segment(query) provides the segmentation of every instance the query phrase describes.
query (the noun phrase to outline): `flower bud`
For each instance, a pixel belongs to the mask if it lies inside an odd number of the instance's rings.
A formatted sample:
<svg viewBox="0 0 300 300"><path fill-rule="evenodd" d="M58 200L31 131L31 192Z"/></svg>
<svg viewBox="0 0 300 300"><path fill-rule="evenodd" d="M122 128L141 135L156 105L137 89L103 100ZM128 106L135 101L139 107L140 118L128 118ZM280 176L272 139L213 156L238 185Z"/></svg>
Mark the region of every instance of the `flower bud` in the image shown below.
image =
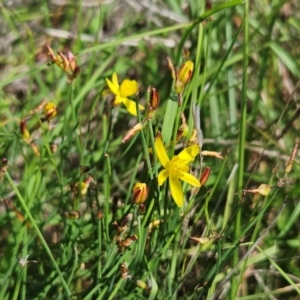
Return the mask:
<svg viewBox="0 0 300 300"><path fill-rule="evenodd" d="M169 70L170 68L171 74L173 79L176 79L176 70L170 58L168 56L167 58L167 62Z"/></svg>
<svg viewBox="0 0 300 300"><path fill-rule="evenodd" d="M204 186L208 179L210 174L210 170L211 170L209 166L206 166L202 172L200 178L200 182L201 186Z"/></svg>
<svg viewBox="0 0 300 300"><path fill-rule="evenodd" d="M181 94L183 92L184 88L184 84L177 79L175 82L174 87L175 90L177 94Z"/></svg>
<svg viewBox="0 0 300 300"><path fill-rule="evenodd" d="M140 204L144 202L147 199L148 195L148 188L146 184L144 183L136 183L133 188L133 202L136 204Z"/></svg>
<svg viewBox="0 0 300 300"><path fill-rule="evenodd" d="M142 123L137 123L135 126L128 131L123 139L122 138L122 143L125 143L138 133L138 132L142 130L143 126Z"/></svg>
<svg viewBox="0 0 300 300"><path fill-rule="evenodd" d="M57 114L57 108L55 104L50 102L48 103L44 106L44 109L45 119L48 121L54 118Z"/></svg>
<svg viewBox="0 0 300 300"><path fill-rule="evenodd" d="M150 101L148 105L147 118L150 119L152 118L155 112L159 105L160 100L158 92L156 88L150 88Z"/></svg>
<svg viewBox="0 0 300 300"><path fill-rule="evenodd" d="M181 66L178 72L178 79L183 85L184 86L188 84L191 79L193 72L194 67L194 63L190 60L188 60Z"/></svg>
<svg viewBox="0 0 300 300"><path fill-rule="evenodd" d="M22 135L25 140L29 141L30 139L30 134L28 130L27 131L26 123L23 119L20 123L20 130Z"/></svg>

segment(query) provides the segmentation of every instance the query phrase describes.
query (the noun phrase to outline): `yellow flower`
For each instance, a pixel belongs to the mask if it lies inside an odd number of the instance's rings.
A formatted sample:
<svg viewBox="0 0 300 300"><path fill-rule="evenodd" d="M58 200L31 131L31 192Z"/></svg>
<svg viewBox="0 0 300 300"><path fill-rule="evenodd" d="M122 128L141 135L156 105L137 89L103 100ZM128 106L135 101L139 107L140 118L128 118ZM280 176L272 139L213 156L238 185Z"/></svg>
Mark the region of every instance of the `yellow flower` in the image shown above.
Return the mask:
<svg viewBox="0 0 300 300"><path fill-rule="evenodd" d="M182 186L179 180L185 181L191 185L196 187L200 187L201 185L198 179L189 173L188 172L189 170L188 163L192 162L198 153L199 153L200 149L198 145L193 145L183 150L177 155L176 155L170 160L167 154L167 152L160 137L155 139L155 149L157 157L160 162L164 168L158 175L158 184L161 186L169 176L169 181L171 193L174 200L178 207L182 207L184 199Z"/></svg>
<svg viewBox="0 0 300 300"><path fill-rule="evenodd" d="M106 79L107 84L110 90L115 96L114 104L117 105L123 103L129 112L133 115L137 115L136 105L135 101L129 99L128 97L133 95L137 93L138 91L138 85L136 81L132 80L126 79L119 85L118 81L117 74L114 72L112 76L112 80ZM145 108L141 105L139 105L139 109L142 110Z"/></svg>

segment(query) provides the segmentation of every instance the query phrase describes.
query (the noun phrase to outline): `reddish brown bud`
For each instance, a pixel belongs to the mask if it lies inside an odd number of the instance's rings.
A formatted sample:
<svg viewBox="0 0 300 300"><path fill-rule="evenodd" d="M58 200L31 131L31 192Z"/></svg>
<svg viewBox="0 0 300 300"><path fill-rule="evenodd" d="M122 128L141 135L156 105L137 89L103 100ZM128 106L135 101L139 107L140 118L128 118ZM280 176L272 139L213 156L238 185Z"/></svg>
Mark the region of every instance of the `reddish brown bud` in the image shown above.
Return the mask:
<svg viewBox="0 0 300 300"><path fill-rule="evenodd" d="M202 172L200 177L200 181L199 179L201 186L204 186L208 179L210 175L211 168L208 166L206 166Z"/></svg>
<svg viewBox="0 0 300 300"><path fill-rule="evenodd" d="M150 119L152 118L159 105L160 99L158 92L156 88L150 88L150 100L148 105L147 114L147 118Z"/></svg>

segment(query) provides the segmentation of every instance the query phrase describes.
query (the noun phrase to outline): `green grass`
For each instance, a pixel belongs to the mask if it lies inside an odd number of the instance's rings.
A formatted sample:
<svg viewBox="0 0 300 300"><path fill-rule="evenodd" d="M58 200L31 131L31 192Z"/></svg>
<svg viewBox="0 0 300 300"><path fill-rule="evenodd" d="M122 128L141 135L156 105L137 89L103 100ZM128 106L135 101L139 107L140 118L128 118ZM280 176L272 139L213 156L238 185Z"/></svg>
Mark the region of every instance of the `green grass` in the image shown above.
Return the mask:
<svg viewBox="0 0 300 300"><path fill-rule="evenodd" d="M206 5L204 1L168 1L163 2L147 1L119 1L100 4L96 1L52 2L43 1L37 6L33 0L25 5L0 0L1 19L0 56L0 177L0 299L283 299L299 299L299 264L299 162L297 148L290 173L286 171L294 146L299 143L299 115L298 100L300 64L298 43L300 27L298 1L213 1ZM206 166L211 170L207 183L197 192L189 185L183 182L184 204L180 209L172 199L169 181L158 187L158 174L162 168L156 155L148 151L154 144L155 138L160 131L170 157L188 146L194 128L204 135L201 150L221 153L222 159L200 153L190 165L190 172L199 179ZM120 83L125 79L137 80L139 87L138 101L146 107L151 98L147 90L150 85L158 90L161 102L152 119L144 121L142 130L124 144L121 140L135 124L145 119L146 111L139 112L138 116L129 115L124 105L113 106L107 88L106 78L111 78L116 71ZM187 46L194 65L193 77L184 89L180 106L166 57L178 68L185 62L183 51ZM72 50L81 69L79 76L69 85L65 72L54 64L44 50L44 44L49 44L55 52ZM150 192L142 208L134 203L132 190L136 182L145 182ZM49 122L43 120L42 100L57 105L57 115ZM185 116L188 134L176 141L176 136L182 121L182 112ZM272 187L269 195L242 191L257 189L262 183ZM19 126L22 119L31 135L31 141L25 139ZM93 178L86 193L81 194L80 184Z"/></svg>

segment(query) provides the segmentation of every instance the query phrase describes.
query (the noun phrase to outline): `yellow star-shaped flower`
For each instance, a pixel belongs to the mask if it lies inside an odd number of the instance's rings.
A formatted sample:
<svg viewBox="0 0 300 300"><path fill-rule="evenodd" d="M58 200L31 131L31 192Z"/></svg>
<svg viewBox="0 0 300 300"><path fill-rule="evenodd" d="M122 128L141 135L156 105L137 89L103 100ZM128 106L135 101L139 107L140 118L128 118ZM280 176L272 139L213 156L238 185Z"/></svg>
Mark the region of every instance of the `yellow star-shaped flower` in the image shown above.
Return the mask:
<svg viewBox="0 0 300 300"><path fill-rule="evenodd" d="M117 75L115 71L112 76L112 80L107 79L106 77L106 82L110 90L115 96L114 104L117 105L123 103L128 111L133 115L137 115L136 105L135 101L129 99L128 97L133 95L137 93L138 91L138 85L136 81L134 80L125 79L119 86ZM144 106L140 105L139 106L140 111L141 110L145 110Z"/></svg>
<svg viewBox="0 0 300 300"><path fill-rule="evenodd" d="M168 177L170 186L171 194L174 200L178 207L182 207L184 199L183 190L181 185L180 180L187 182L191 185L199 188L201 185L198 179L189 173L189 169L188 165L198 154L200 150L199 145L193 145L189 147L184 149L177 155L173 156L171 160L169 158L166 150L160 137L155 139L155 149L157 157L164 169L159 173L158 178L158 183L160 187Z"/></svg>

